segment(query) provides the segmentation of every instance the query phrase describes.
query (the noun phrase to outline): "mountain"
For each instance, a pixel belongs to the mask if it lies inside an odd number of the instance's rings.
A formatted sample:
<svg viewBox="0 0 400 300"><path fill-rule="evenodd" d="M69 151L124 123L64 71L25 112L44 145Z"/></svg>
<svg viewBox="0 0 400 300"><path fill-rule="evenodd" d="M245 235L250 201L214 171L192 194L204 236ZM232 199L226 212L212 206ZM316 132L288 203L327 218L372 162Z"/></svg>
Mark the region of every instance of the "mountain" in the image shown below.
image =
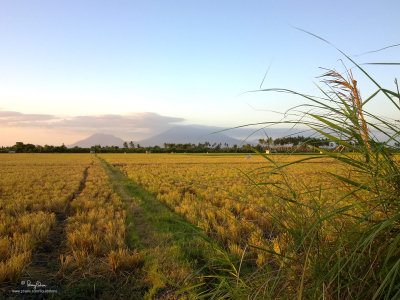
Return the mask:
<svg viewBox="0 0 400 300"><path fill-rule="evenodd" d="M136 141L135 144L139 143L142 146L163 146L164 143L179 143L183 144L188 143L195 144L208 142L212 144L214 143L229 144L230 147L235 144L239 146L245 144L257 144L259 138L265 138L267 134L273 138L285 136L294 133L294 131L288 128L268 128L261 130L258 128L248 127L231 129L220 132L225 128L200 125L180 125L171 128L161 133L146 139ZM79 146L80 147L89 148L94 145L109 146L116 146L123 147L123 140L113 135L96 133L87 138L68 146L69 147Z"/></svg>
<svg viewBox="0 0 400 300"><path fill-rule="evenodd" d="M258 139L265 139L269 137L274 138L272 139L284 137L291 135L298 136L296 135L309 136L316 133L311 131L306 128L295 128L273 127L242 127L238 128L230 129L224 132L227 135L235 138L240 140L242 144L258 144Z"/></svg>
<svg viewBox="0 0 400 300"><path fill-rule="evenodd" d="M177 144L179 143L183 144L188 143L196 144L201 143L208 142L212 144L215 143L227 143L231 146L235 144L239 145L241 144L241 140L231 137L223 133L213 133L222 129L221 128L208 126L192 125L182 125L173 127L159 134L154 136L147 139L142 140L138 142L141 146L153 146L157 145L162 147L164 143L173 143Z"/></svg>
<svg viewBox="0 0 400 300"><path fill-rule="evenodd" d="M68 146L70 147L74 147L76 146L84 148L90 148L90 147L95 145L108 146L116 146L123 147L123 145L124 141L121 139L112 135L106 134L101 134L97 133L99 134L94 134L85 139L79 141L71 145Z"/></svg>

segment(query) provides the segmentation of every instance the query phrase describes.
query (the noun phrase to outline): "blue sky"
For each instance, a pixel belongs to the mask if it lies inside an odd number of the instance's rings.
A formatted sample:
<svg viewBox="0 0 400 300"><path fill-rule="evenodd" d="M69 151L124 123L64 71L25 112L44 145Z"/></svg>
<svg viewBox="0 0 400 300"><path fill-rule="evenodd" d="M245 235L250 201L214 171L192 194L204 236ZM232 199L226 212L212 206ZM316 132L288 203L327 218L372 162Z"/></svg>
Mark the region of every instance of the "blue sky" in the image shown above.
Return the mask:
<svg viewBox="0 0 400 300"><path fill-rule="evenodd" d="M231 126L274 119L278 116L265 110L283 111L300 103L301 99L286 95L269 93L241 94L246 91L258 88L267 68L271 65L263 87L282 87L313 94L317 93L314 83L322 72L319 67L343 69L339 59L343 57L332 47L294 28L299 27L324 37L349 54L353 55L399 43L400 1L283 1L0 1L0 110L33 115L50 115L62 118L111 114L134 116L139 113L148 112L179 119L179 123L219 126ZM9 144L16 136L22 139L29 136L34 143L70 141L89 133L69 128L57 131L22 123L2 124L0 137ZM381 52L356 57L359 63L379 61L399 62L399 48L392 48ZM393 87L393 79L398 74L398 67L366 67L384 86ZM382 99L370 104L370 109L382 115L391 115L391 109ZM360 84L362 95L366 96L375 89L355 71ZM138 139L140 132L124 132L125 138ZM146 134L154 133L151 128L147 128Z"/></svg>

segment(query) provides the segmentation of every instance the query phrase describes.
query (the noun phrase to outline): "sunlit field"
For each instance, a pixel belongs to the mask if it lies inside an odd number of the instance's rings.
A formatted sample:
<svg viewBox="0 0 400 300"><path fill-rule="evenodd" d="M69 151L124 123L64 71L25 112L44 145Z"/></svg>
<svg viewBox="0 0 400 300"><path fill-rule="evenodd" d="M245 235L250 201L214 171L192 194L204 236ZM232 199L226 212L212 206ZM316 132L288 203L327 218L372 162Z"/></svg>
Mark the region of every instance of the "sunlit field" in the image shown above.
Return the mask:
<svg viewBox="0 0 400 300"><path fill-rule="evenodd" d="M74 192L78 190L83 177L84 170L93 160L90 156L46 155L1 155L0 160L0 168L1 172L0 183L1 198L0 207L0 260L0 282L18 280L22 272L31 262L32 254L40 243L47 239L51 228L55 226L56 216L65 214L69 203L74 197Z"/></svg>
<svg viewBox="0 0 400 300"><path fill-rule="evenodd" d="M291 203L278 201L288 196L285 187L281 187L280 175L272 175L268 173L273 167L272 163L260 156L254 156L250 158L245 155L237 156L196 156L171 154L167 155L114 155L110 154L100 156L113 165L118 167L130 178L155 195L172 210L193 224L205 230L207 234L216 239L222 245L226 246L231 254L241 257L244 247L248 244L274 249L280 252L286 248L285 237L281 236L279 225L273 220L278 211L282 217L281 221L285 220L285 215L294 212L287 209ZM322 158L317 161L304 162L301 166L293 165L286 170L287 180L291 182L299 202L311 201L309 196L320 205L328 205L345 193L345 189L341 188L332 176L327 175L327 172L337 172L341 169L338 163L328 158ZM267 261L269 256L268 252L258 251L254 256L255 262L262 267ZM273 157L281 164L291 163L300 157L282 155ZM303 218L307 223L307 216L297 216ZM301 197L305 194L306 198Z"/></svg>
<svg viewBox="0 0 400 300"><path fill-rule="evenodd" d="M68 278L72 281L81 276L103 276L118 269L126 267L132 270L139 261L137 253L129 252L124 242L125 232L125 215L120 198L113 192L107 176L99 160L92 155L68 154L27 154L9 155L0 156L1 177L0 182L1 199L0 207L0 282L5 286L18 282L24 278L33 282L40 281L53 288L59 285L60 280Z"/></svg>
<svg viewBox="0 0 400 300"><path fill-rule="evenodd" d="M210 155L158 154L6 154L0 156L1 177L0 182L0 281L3 292L23 280L40 281L57 290L57 296L66 297L84 292L86 296L118 297L122 296L155 298L206 296L216 286L228 288L234 282L260 291L260 285L279 285L283 295L294 295L300 278L309 283L315 275L310 266L304 265L304 260L316 259L337 245L333 244L343 232L356 234L362 226L358 221L369 208L361 199L367 197L368 191L351 192L348 186L332 174L354 179L360 176L333 158L301 155ZM319 234L310 241L318 246L320 253L309 253L294 247L296 234L300 236L314 222ZM343 213L337 214L328 221L315 222L321 218L321 212L329 213L342 209ZM377 221L384 212L377 212L369 218ZM281 267L286 264L291 264L290 272ZM284 276L285 284L275 279ZM303 162L290 164L299 160ZM277 167L287 165L284 169Z"/></svg>

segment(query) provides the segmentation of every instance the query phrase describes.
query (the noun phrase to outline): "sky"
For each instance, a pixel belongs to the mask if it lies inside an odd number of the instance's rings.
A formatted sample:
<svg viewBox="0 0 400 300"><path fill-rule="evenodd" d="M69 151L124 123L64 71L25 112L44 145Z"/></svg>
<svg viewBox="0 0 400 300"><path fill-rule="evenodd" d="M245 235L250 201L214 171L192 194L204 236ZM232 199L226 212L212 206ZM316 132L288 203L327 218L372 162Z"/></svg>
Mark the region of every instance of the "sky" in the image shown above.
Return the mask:
<svg viewBox="0 0 400 300"><path fill-rule="evenodd" d="M95 132L108 132L127 140L140 140L176 125L194 124L223 127L230 127L280 119L280 115L272 111L282 112L305 101L291 95L268 92L245 93L259 88L265 73L269 70L261 88L286 88L309 94L319 94L315 83L324 72L319 67L334 68L344 72L343 56L333 47L297 29L302 28L326 39L360 63L377 62L399 62L399 47L393 47L380 52L358 55L369 51L400 43L399 28L400 1L288 1L213 1L209 0L195 1L98 1L30 1L0 1L0 146L11 145L18 141L40 144L70 144ZM394 88L393 79L400 74L397 66L364 65L384 87ZM377 97L369 106L369 110L383 116L397 117L385 99ZM367 97L377 89L355 69L362 96ZM345 67L352 68L351 62L344 60Z"/></svg>

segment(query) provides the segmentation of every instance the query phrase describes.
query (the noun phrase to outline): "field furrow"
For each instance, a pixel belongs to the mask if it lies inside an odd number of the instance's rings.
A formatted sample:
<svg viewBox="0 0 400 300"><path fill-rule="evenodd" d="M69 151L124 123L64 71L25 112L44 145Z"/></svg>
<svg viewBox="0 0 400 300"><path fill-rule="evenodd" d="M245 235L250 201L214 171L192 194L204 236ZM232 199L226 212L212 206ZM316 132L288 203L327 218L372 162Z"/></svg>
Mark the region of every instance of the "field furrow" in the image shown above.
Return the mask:
<svg viewBox="0 0 400 300"><path fill-rule="evenodd" d="M0 167L2 175L0 179L1 194L0 211L0 283L7 285L18 281L28 265L45 265L46 258L41 254L57 248L53 245L53 241L47 243L53 236L57 236L55 243L61 243L62 238L58 236L62 232L63 222L69 203L79 189L85 169L91 161L91 157L82 155L73 156L63 155L58 156L52 155L26 155L6 156L0 160Z"/></svg>

